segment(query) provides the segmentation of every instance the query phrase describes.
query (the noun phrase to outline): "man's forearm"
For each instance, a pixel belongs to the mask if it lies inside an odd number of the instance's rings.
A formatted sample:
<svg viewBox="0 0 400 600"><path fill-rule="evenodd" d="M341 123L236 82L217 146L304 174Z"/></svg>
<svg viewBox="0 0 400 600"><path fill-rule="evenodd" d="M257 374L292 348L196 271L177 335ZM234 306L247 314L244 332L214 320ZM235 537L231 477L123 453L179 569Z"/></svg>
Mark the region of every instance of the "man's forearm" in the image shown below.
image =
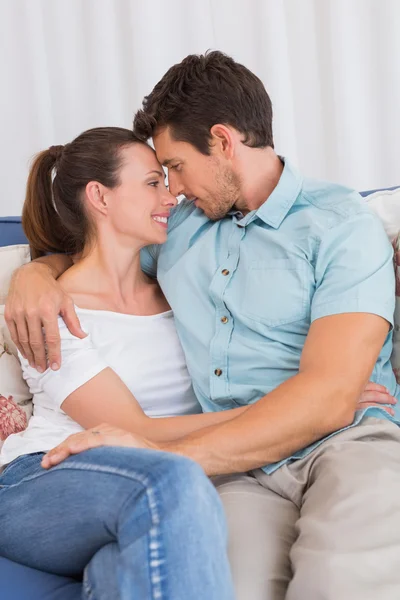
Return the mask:
<svg viewBox="0 0 400 600"><path fill-rule="evenodd" d="M235 418L250 408L246 406L229 410L188 415L157 418L147 417L136 426L132 427L132 433L142 436L154 443L177 441L191 434L200 430L204 431L215 425L219 425Z"/></svg>
<svg viewBox="0 0 400 600"><path fill-rule="evenodd" d="M193 459L201 465L208 475L226 474L246 471L280 461L328 434L350 424L353 420L358 390L350 394L345 385L341 386L334 382L330 387L324 378L313 377L301 373L292 378L265 396L238 417L225 423L204 429L185 437L180 441L162 445L163 449L181 454Z"/></svg>
<svg viewBox="0 0 400 600"><path fill-rule="evenodd" d="M47 266L51 272L55 279L61 276L66 270L72 266L73 262L72 258L70 256L61 254L54 254L48 256L42 257L34 260L31 264L38 264Z"/></svg>

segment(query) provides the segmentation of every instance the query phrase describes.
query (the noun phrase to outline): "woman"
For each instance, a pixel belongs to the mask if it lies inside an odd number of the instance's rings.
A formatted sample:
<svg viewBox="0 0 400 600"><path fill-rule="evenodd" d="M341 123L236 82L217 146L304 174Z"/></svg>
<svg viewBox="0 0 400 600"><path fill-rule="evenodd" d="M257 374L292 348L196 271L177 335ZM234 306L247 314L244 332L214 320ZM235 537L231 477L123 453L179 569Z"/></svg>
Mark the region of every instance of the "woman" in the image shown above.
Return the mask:
<svg viewBox="0 0 400 600"><path fill-rule="evenodd" d="M141 247L166 241L168 216L176 201L165 186L163 172L151 148L135 139L131 131L118 128L101 128L87 131L66 146L52 147L35 158L28 180L23 222L34 258L49 252L64 252L76 256L75 264L59 280L73 299L88 334L83 340L71 335L62 320L62 367L58 370L37 370L20 356L24 374L33 395L34 413L25 432L7 437L0 455L1 465L6 465L0 478L0 555L20 563L56 574L77 577L84 571L83 597L109 600L113 598L228 599L234 598L226 554L224 520L216 492L198 465L186 459L154 450L151 440L162 443L239 413L200 415L174 326L173 315L157 283L141 272L139 254ZM41 466L44 453L76 432L94 427L103 421L138 436L127 435L136 448L106 447L89 450L48 471ZM25 510L29 519L22 516L17 504Z"/></svg>
<svg viewBox="0 0 400 600"><path fill-rule="evenodd" d="M87 131L65 147L53 147L37 156L29 177L23 220L34 258L49 252L69 253L75 257L75 264L59 279L65 291L71 296L88 335L82 340L71 335L61 318L62 368L40 372L21 355L24 374L33 394L34 414L26 431L6 439L0 458L6 469L0 477L0 516L2 524L0 554L23 564L60 575L77 576L85 570L84 595L95 598L208 598L233 598L226 557L221 512L211 485L194 463L172 455L154 451L154 445L184 436L191 431L237 416L243 409L202 415L194 396L169 307L157 284L140 270L139 250L146 245L165 242L169 215L177 200L165 188L163 172L150 147L137 141L129 130L104 128ZM29 509L29 521L23 523L15 508L16 503ZM70 454L99 445L110 446L85 451L59 463ZM54 445L59 449L44 456ZM59 464L48 471L42 468ZM109 426L96 426L105 421Z"/></svg>

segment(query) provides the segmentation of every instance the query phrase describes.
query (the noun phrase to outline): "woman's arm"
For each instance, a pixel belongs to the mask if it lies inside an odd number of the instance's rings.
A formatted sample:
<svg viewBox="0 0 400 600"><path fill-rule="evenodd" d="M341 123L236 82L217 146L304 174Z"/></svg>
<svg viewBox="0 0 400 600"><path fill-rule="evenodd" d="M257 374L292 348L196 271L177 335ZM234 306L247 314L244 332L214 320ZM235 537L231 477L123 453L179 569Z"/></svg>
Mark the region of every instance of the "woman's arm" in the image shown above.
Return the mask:
<svg viewBox="0 0 400 600"><path fill-rule="evenodd" d="M240 415L250 407L248 406L217 412L170 417L155 418L147 417L140 405L127 387L115 372L111 368L106 368L67 397L61 408L74 420L86 429L94 428L100 423L106 423L113 427L119 428L134 434L137 434L155 443L174 441L201 429L226 422ZM357 408L363 408L363 406L385 403L393 404L396 400L391 398L383 386L375 384L368 384ZM390 407L386 407L387 411L393 411Z"/></svg>
<svg viewBox="0 0 400 600"><path fill-rule="evenodd" d="M140 405L127 387L115 372L111 368L106 368L67 397L61 405L62 410L83 427L87 429L94 427L101 423L107 423L112 426L140 435L153 442L165 442L175 440L205 427L222 423L238 416L248 408L247 406L219 412L171 417L153 418L146 416Z"/></svg>
<svg viewBox="0 0 400 600"><path fill-rule="evenodd" d="M156 443L138 434L133 434L123 429L113 427L108 424L95 425L95 430L90 429L70 436L59 445L48 452L43 459L42 464L43 468L49 468L65 460L68 456L82 452L88 449L104 445L154 449L160 449ZM395 404L395 399L389 400L391 398L383 386L369 382L360 400L357 408L361 408L370 405L384 403ZM224 414L228 416L236 411L227 411L224 413L214 413L215 416ZM182 417L177 417L176 420Z"/></svg>

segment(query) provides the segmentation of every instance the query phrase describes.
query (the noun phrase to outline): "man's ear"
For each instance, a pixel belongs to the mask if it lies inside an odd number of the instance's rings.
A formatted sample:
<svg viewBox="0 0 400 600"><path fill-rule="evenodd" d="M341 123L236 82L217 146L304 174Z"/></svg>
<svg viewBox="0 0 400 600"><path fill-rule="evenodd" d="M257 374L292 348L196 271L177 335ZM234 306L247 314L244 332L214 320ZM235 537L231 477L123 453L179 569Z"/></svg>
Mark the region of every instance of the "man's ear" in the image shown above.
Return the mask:
<svg viewBox="0 0 400 600"><path fill-rule="evenodd" d="M98 182L94 181L90 181L86 186L85 191L88 202L92 209L96 210L102 214L106 215L108 211L106 196L107 188Z"/></svg>
<svg viewBox="0 0 400 600"><path fill-rule="evenodd" d="M235 138L234 133L231 128L225 125L221 124L216 124L210 129L211 141L211 146L213 146L215 152L223 156L227 159L232 159L234 152L234 146Z"/></svg>

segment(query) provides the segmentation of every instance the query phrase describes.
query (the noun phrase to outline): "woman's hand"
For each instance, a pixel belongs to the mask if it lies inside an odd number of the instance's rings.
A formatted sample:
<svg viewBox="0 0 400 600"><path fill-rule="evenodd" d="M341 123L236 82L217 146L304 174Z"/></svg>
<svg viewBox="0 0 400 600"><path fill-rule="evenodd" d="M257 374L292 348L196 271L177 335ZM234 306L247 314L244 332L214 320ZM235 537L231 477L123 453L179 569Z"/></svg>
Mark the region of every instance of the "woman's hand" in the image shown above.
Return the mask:
<svg viewBox="0 0 400 600"><path fill-rule="evenodd" d="M383 386L372 382L368 382L359 400L356 410L361 410L367 407L372 406L380 407L393 417L394 411L392 407L382 406L384 404L396 405L397 399L390 395L389 391Z"/></svg>
<svg viewBox="0 0 400 600"><path fill-rule="evenodd" d="M111 446L141 448L159 450L159 447L147 440L135 434L130 433L124 430L113 427L103 424L99 426L70 436L63 442L48 452L42 459L42 467L47 469L60 463L71 455L79 453L89 449L101 446Z"/></svg>
<svg viewBox="0 0 400 600"><path fill-rule="evenodd" d="M29 362L31 366L43 372L49 367L55 371L61 366L59 326L57 321L59 314L63 318L70 332L81 339L87 335L80 328L80 323L75 311L72 299L55 279L55 273L47 263L41 262L32 262L18 269L12 279L7 299L4 316L13 341L21 353Z"/></svg>

